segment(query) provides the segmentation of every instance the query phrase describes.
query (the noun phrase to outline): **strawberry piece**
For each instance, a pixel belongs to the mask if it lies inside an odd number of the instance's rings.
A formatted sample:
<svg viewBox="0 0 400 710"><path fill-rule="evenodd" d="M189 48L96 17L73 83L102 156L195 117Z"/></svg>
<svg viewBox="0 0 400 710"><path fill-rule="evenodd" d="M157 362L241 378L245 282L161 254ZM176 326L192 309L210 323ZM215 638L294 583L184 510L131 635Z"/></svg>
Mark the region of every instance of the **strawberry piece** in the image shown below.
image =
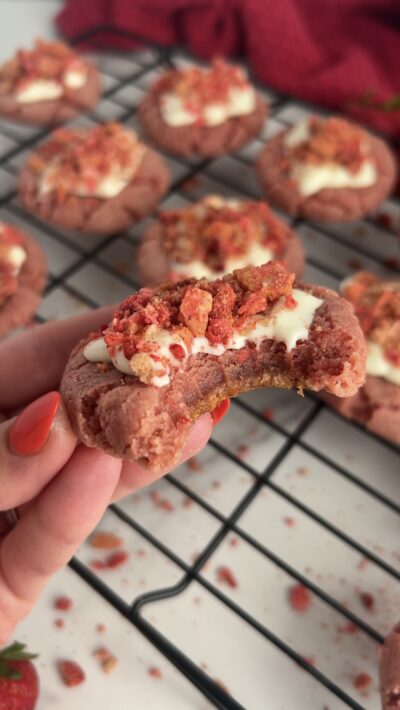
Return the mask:
<svg viewBox="0 0 400 710"><path fill-rule="evenodd" d="M109 556L106 561L106 568L113 569L118 567L125 563L128 560L129 556L128 552L122 550L114 553Z"/></svg>
<svg viewBox="0 0 400 710"><path fill-rule="evenodd" d="M197 287L189 287L186 291L180 306L180 313L185 323L194 336L204 336L206 332L208 321L208 317L212 307L213 300L211 294L204 290Z"/></svg>
<svg viewBox="0 0 400 710"><path fill-rule="evenodd" d="M246 296L244 304L239 308L238 313L240 315L254 315L262 312L266 310L267 306L267 301L265 297L259 293L251 293Z"/></svg>
<svg viewBox="0 0 400 710"><path fill-rule="evenodd" d="M67 611L73 606L73 602L72 599L67 596L60 596L55 600L54 604L54 608L61 611Z"/></svg>
<svg viewBox="0 0 400 710"><path fill-rule="evenodd" d="M184 360L185 358L185 351L183 347L179 344L170 344L169 349L174 358L178 360Z"/></svg>
<svg viewBox="0 0 400 710"><path fill-rule="evenodd" d="M0 706L1 710L33 710L36 705L39 693L39 679L35 668L31 661L37 656L25 651L25 645L15 642L1 651L0 652Z"/></svg>
<svg viewBox="0 0 400 710"><path fill-rule="evenodd" d="M149 676L159 679L162 677L162 673L160 669L160 668L153 666L148 669Z"/></svg>
<svg viewBox="0 0 400 710"><path fill-rule="evenodd" d="M364 690L371 685L372 681L372 679L370 675L364 672L361 672L354 677L353 682L353 686L358 690Z"/></svg>
<svg viewBox="0 0 400 710"><path fill-rule="evenodd" d="M105 549L105 550L118 548L122 546L123 540L112 532L98 531L91 536L89 542L90 546L97 549Z"/></svg>
<svg viewBox="0 0 400 710"><path fill-rule="evenodd" d="M234 275L242 286L246 289L263 296L269 301L273 301L284 295L289 294L292 288L295 277L295 275L287 272L278 262L272 262L260 267L249 266L233 271Z"/></svg>
<svg viewBox="0 0 400 710"><path fill-rule="evenodd" d="M364 607L369 610L372 610L374 606L375 602L373 595L367 592L361 592L359 596L360 596L360 600Z"/></svg>
<svg viewBox="0 0 400 710"><path fill-rule="evenodd" d="M236 578L232 570L227 566L220 566L217 571L217 578L219 582L224 583L233 588L238 587L238 583Z"/></svg>
<svg viewBox="0 0 400 710"><path fill-rule="evenodd" d="M86 677L84 672L80 665L74 661L66 660L60 660L57 665L58 671L64 684L69 687L73 687L79 685L85 681Z"/></svg>
<svg viewBox="0 0 400 710"><path fill-rule="evenodd" d="M299 583L291 587L289 591L289 601L292 609L301 613L307 611L310 606L311 602L311 595L308 589L303 585Z"/></svg>

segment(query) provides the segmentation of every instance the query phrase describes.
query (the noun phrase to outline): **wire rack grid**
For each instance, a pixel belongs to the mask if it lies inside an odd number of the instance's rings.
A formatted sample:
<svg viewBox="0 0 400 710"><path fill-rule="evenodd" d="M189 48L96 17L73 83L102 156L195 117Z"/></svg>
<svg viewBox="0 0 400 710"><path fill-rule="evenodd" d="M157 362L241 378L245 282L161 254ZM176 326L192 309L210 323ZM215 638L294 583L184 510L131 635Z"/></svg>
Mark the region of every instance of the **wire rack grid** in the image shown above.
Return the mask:
<svg viewBox="0 0 400 710"><path fill-rule="evenodd" d="M91 568L91 549L84 544L70 564L72 572L120 613L128 630L136 627L199 692L182 707L289 709L376 708L378 702L377 649L397 617L400 603L399 546L400 498L398 449L329 411L316 397L272 390L253 392L235 399L228 416L217 426L204 453L157 483L111 507L98 528L117 531L124 539L132 560L125 569L105 576ZM38 239L47 254L50 276L37 321L66 317L122 299L138 287L135 258L138 239L152 216L124 233L105 237L84 237L65 232L27 215L18 202L15 188L18 172L29 152L48 132L0 120L0 218L25 228ZM399 243L395 225L400 223L400 203L391 199L382 208L380 217L345 225L294 224L308 256L304 280L336 288L341 279L356 269L363 268L385 275L398 271ZM174 181L160 208L180 207L210 192L245 198L261 198L252 163L265 141L286 126L311 113L324 113L259 86L270 106L270 117L260 136L237 154L213 160L185 160L165 155ZM104 92L101 102L91 114L72 123L83 125L115 119L141 132L135 111L146 90L168 62L183 67L194 61L181 50L169 53L154 47L129 54L100 54L96 56L103 78ZM289 604L290 589L299 584L308 591L309 607L302 613ZM181 707L178 703L154 699L146 707ZM362 672L370 676L370 682L360 683Z"/></svg>

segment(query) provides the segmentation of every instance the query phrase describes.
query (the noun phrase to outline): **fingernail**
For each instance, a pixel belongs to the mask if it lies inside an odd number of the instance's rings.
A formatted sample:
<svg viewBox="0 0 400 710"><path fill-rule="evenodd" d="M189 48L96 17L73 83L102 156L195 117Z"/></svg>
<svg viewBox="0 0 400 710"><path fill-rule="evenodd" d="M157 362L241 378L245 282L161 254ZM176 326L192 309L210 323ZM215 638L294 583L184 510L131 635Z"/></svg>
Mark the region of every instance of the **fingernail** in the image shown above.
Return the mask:
<svg viewBox="0 0 400 710"><path fill-rule="evenodd" d="M20 455L30 455L38 453L44 446L47 440L61 401L61 395L57 392L50 392L30 404L20 413L10 429L8 435L8 443L13 452Z"/></svg>
<svg viewBox="0 0 400 710"><path fill-rule="evenodd" d="M225 399L216 406L214 410L212 410L211 415L213 422L213 427L225 416L228 411L230 407L230 399Z"/></svg>

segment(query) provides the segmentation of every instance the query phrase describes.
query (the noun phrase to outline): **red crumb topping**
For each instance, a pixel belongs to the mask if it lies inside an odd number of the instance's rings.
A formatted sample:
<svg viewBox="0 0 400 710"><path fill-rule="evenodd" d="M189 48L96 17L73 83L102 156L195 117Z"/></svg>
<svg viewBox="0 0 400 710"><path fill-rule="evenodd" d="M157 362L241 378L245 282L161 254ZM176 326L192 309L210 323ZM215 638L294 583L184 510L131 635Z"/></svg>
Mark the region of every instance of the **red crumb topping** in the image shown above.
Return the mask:
<svg viewBox="0 0 400 710"><path fill-rule="evenodd" d="M284 524L288 527L293 527L295 524L295 519L289 516L287 516L283 518L283 520Z"/></svg>
<svg viewBox="0 0 400 710"><path fill-rule="evenodd" d="M55 600L54 604L54 608L60 611L67 611L71 609L73 605L73 603L72 599L67 596L60 596Z"/></svg>
<svg viewBox="0 0 400 710"><path fill-rule="evenodd" d="M49 80L58 82L64 88L64 93L68 94L68 87L63 84L66 72L70 71L86 73L88 69L88 63L76 54L69 46L59 42L48 42L41 40L37 40L32 50L19 50L14 57L0 68L0 95L11 94L26 88L29 84L37 80Z"/></svg>
<svg viewBox="0 0 400 710"><path fill-rule="evenodd" d="M112 532L100 531L95 533L90 537L89 542L90 546L97 549L103 549L107 550L121 547L123 543L123 540Z"/></svg>
<svg viewBox="0 0 400 710"><path fill-rule="evenodd" d="M381 346L387 359L395 365L400 366L400 281L385 281L368 272L360 272L352 276L351 281L345 282L342 288L342 295L352 303L362 329L369 340Z"/></svg>
<svg viewBox="0 0 400 710"><path fill-rule="evenodd" d="M245 201L235 202L234 205L217 197L209 196L198 203L186 208L161 212L159 216L162 227L163 242L169 261L190 266L191 261L200 261L216 274L227 271L227 259L243 258L244 263L251 246L256 243L273 252L276 258L282 254L288 241L288 230L285 224L277 218L265 202Z"/></svg>
<svg viewBox="0 0 400 710"><path fill-rule="evenodd" d="M64 628L65 624L65 622L64 620L60 618L56 618L54 621L54 626L57 628Z"/></svg>
<svg viewBox="0 0 400 710"><path fill-rule="evenodd" d="M16 245L23 246L23 239L19 230L10 225L0 222L0 306L11 296L16 292L18 284L18 275L15 275L13 266L10 260L10 247Z"/></svg>
<svg viewBox="0 0 400 710"><path fill-rule="evenodd" d="M340 633L347 633L352 634L357 633L358 629L358 627L354 622L348 621L344 626L340 627L337 628L337 632Z"/></svg>
<svg viewBox="0 0 400 710"><path fill-rule="evenodd" d="M111 673L118 664L118 660L105 646L97 648L94 652L93 655L99 663L101 668L105 673Z"/></svg>
<svg viewBox="0 0 400 710"><path fill-rule="evenodd" d="M106 564L107 568L112 569L119 567L127 561L129 557L129 552L122 550L115 552L108 556L106 560Z"/></svg>
<svg viewBox="0 0 400 710"><path fill-rule="evenodd" d="M193 336L203 336L213 345L226 345L234 332L243 335L251 332L261 316L266 316L280 298L290 293L295 275L288 273L279 263L271 262L261 267L250 266L234 271L233 275L220 280L211 282L191 279L155 291L145 288L126 299L115 313L110 326L101 333L111 355L121 349L128 360L134 357L135 372L143 382L151 383L154 372L149 366L149 359L160 364L160 371L170 368L170 361L161 354L155 338L160 330L168 330L183 342L190 353ZM259 306L252 308L251 315L242 314L253 295L257 296Z"/></svg>
<svg viewBox="0 0 400 710"><path fill-rule="evenodd" d="M88 129L70 129L64 128L54 131L49 141L39 146L37 150L28 160L29 169L40 176L47 170L46 185L51 190L55 200L61 204L70 193L78 189L88 195L95 194L101 180L106 176L115 172L125 175L128 182L143 157L144 147L134 132L119 124L111 122Z"/></svg>
<svg viewBox="0 0 400 710"><path fill-rule="evenodd" d="M291 587L289 591L289 602L293 610L300 612L304 612L307 611L311 603L311 595L309 590L303 585L299 583Z"/></svg>
<svg viewBox="0 0 400 710"><path fill-rule="evenodd" d="M153 666L148 669L148 673L151 677L159 679L162 677L162 673L160 668L155 666Z"/></svg>
<svg viewBox="0 0 400 710"><path fill-rule="evenodd" d="M371 610L374 608L375 602L373 595L367 592L361 592L360 595L360 600L362 604L366 609Z"/></svg>
<svg viewBox="0 0 400 710"><path fill-rule="evenodd" d="M197 457L192 457L186 461L186 466L191 470L195 472L203 471L202 470L202 466Z"/></svg>
<svg viewBox="0 0 400 710"><path fill-rule="evenodd" d="M358 172L363 163L368 157L368 136L363 129L340 118L332 117L325 120L321 118L311 117L309 121L310 136L308 140L287 149L287 157L290 162L295 161L304 162L313 165L319 165L326 162L333 162L343 166L352 173Z"/></svg>
<svg viewBox="0 0 400 710"><path fill-rule="evenodd" d="M78 685L85 681L86 676L83 670L79 664L74 661L64 660L58 662L57 667L60 675L63 682L66 686L71 687Z"/></svg>
<svg viewBox="0 0 400 710"><path fill-rule="evenodd" d="M362 672L361 672L354 677L353 682L353 686L358 690L363 690L369 687L372 682L372 679L370 675L366 673Z"/></svg>
<svg viewBox="0 0 400 710"><path fill-rule="evenodd" d="M226 584L231 587L234 588L238 587L238 583L236 577L231 569L227 566L220 566L217 571L217 578L219 582Z"/></svg>
<svg viewBox="0 0 400 710"><path fill-rule="evenodd" d="M184 108L195 117L197 125L203 125L203 108L205 104L219 103L228 103L231 89L244 89L250 86L245 73L241 68L230 65L220 59L215 59L210 68L205 70L198 67L186 69L168 71L157 81L154 87L154 92L158 95L161 103L163 94L172 93L177 94L183 103Z"/></svg>
<svg viewBox="0 0 400 710"><path fill-rule="evenodd" d="M101 634L105 632L106 628L104 624L97 624L96 627L96 632Z"/></svg>

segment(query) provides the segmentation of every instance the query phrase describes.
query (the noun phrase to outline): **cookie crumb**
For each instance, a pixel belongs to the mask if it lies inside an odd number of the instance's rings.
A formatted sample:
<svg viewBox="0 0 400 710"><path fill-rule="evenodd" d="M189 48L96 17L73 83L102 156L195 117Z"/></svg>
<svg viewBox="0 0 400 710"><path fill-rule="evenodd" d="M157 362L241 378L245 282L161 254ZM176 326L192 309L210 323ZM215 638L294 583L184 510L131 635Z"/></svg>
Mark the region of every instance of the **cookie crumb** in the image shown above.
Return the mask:
<svg viewBox="0 0 400 710"><path fill-rule="evenodd" d="M106 629L105 625L101 623L96 625L96 632L101 634L105 632L106 630Z"/></svg>
<svg viewBox="0 0 400 710"><path fill-rule="evenodd" d="M93 533L89 540L89 545L94 548L99 549L105 549L105 550L118 548L122 546L123 540L118 536L111 532L101 531Z"/></svg>
<svg viewBox="0 0 400 710"><path fill-rule="evenodd" d="M203 469L197 457L193 456L195 457L192 457L186 461L186 466L191 470L195 472L198 472L203 470Z"/></svg>
<svg viewBox="0 0 400 710"><path fill-rule="evenodd" d="M309 470L306 466L302 466L297 468L296 471L297 474L303 476L308 475L309 471Z"/></svg>
<svg viewBox="0 0 400 710"><path fill-rule="evenodd" d="M65 624L65 622L64 620L60 618L56 618L54 621L54 626L57 628L64 628Z"/></svg>

